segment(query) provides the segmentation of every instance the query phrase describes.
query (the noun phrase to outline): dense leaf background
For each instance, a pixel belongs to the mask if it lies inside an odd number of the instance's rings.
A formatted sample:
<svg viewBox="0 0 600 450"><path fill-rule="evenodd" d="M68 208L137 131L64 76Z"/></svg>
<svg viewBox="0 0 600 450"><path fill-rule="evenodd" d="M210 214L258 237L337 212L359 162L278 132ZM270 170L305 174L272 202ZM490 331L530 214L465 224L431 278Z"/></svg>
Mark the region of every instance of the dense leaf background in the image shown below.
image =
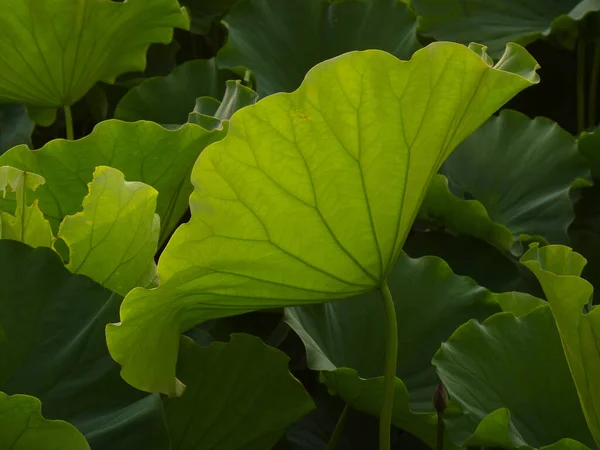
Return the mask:
<svg viewBox="0 0 600 450"><path fill-rule="evenodd" d="M382 403L386 332L380 284L388 281L399 327L391 448L440 450L434 392L441 381L450 395L444 419L443 448L596 449L600 447L600 321L594 289L600 287L600 89L600 1L591 0L0 0L0 385L0 449L173 450L359 450L378 449L377 425Z"/></svg>

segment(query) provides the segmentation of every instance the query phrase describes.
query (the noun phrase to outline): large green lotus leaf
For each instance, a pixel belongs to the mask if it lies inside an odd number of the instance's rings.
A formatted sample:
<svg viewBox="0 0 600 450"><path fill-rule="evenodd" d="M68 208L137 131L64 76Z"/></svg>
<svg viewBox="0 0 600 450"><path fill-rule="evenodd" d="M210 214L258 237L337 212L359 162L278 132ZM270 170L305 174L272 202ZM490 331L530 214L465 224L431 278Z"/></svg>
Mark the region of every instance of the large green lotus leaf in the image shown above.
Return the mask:
<svg viewBox="0 0 600 450"><path fill-rule="evenodd" d="M220 66L245 66L254 72L258 81L258 93L262 96L282 91L289 92L297 88L301 83L309 69L320 62L352 50L380 49L406 60L420 47L416 35L417 18L414 12L406 5L396 0L346 0L332 2L328 0L241 0L224 19L229 31L227 43L220 51L217 58Z"/></svg>
<svg viewBox="0 0 600 450"><path fill-rule="evenodd" d="M29 205L27 203L27 195L30 191L34 191L46 182L44 178L34 173L25 172L10 166L1 166L0 171L0 189L5 199L7 195L12 198L16 204L14 215L4 211L0 211L0 238L9 239L25 243L33 247L45 246L50 248L54 239L50 225L41 212L36 201Z"/></svg>
<svg viewBox="0 0 600 450"><path fill-rule="evenodd" d="M175 370L179 333L204 320L265 308L324 302L367 292L378 288L392 268L417 213L430 178L452 149L513 94L537 81L534 60L518 45L507 49L521 75L490 66L470 49L453 43L434 43L415 54L410 62L402 62L391 55L377 50L349 53L316 66L296 92L271 96L233 115L227 137L206 150L197 161L191 178L196 188L190 199L192 219L175 232L159 261L160 288L153 290L135 290L127 297L121 311L121 323L108 328L107 336L112 357L123 366L122 377L143 391L177 393Z"/></svg>
<svg viewBox="0 0 600 450"><path fill-rule="evenodd" d="M83 200L83 211L64 218L60 226L57 237L63 240L69 248L69 261L66 267L74 273L86 275L102 285L122 295L126 295L133 288L139 286L148 287L156 278L156 265L153 258L157 250L160 225L159 215L155 214L157 191L150 186L140 182L127 182L119 170L100 165L95 170L92 181L89 185L89 194Z"/></svg>
<svg viewBox="0 0 600 450"><path fill-rule="evenodd" d="M27 115L26 109L24 105L12 104L0 104L0 154L15 146L22 144L31 145L31 135L33 131L34 125Z"/></svg>
<svg viewBox="0 0 600 450"><path fill-rule="evenodd" d="M514 240L511 232L506 226L493 222L490 218L484 206L476 200L464 200L453 195L448 186L448 180L444 175L436 174L433 178L418 214L418 219L434 225L442 226L455 234L462 234L475 237L490 243L502 251L510 251Z"/></svg>
<svg viewBox="0 0 600 450"><path fill-rule="evenodd" d="M68 423L61 421L45 419L41 413L41 402L34 397L23 395L15 395L9 396L0 391L0 448L14 450L89 450L90 448L86 440L77 429Z"/></svg>
<svg viewBox="0 0 600 450"><path fill-rule="evenodd" d="M421 18L419 31L438 40L448 40L467 44L474 40L488 46L489 53L495 57L500 56L506 43L513 42L525 45L552 33L557 26L562 29L575 21L579 21L590 12L600 10L600 3L596 0L532 0L524 2L517 0L413 0L412 4Z"/></svg>
<svg viewBox="0 0 600 450"><path fill-rule="evenodd" d="M176 0L130 0L123 2L104 0L38 0L26 1L0 0L0 9L4 12L0 18L0 28L3 32L0 41L0 102L25 104L45 108L55 108L71 105L81 98L98 81L112 83L118 75L130 71L143 71L146 63L146 51L151 43L167 43L171 41L174 27L188 29L188 20Z"/></svg>
<svg viewBox="0 0 600 450"><path fill-rule="evenodd" d="M556 322L564 350L587 422L597 444L600 445L600 404L597 400L600 396L600 336L600 309L594 308L589 312L593 290L592 284L580 277L586 262L585 258L568 247L555 245L541 248L534 245L520 259L538 278L543 288Z"/></svg>
<svg viewBox="0 0 600 450"><path fill-rule="evenodd" d="M594 443L586 424L571 375L563 353L558 332L549 305L539 307L522 317L517 317L510 313L495 314L482 324L473 320L460 327L435 355L433 362L451 398L462 406L466 414L446 421L449 433L456 442L462 445L486 416L502 408L510 410L510 420L498 420L500 413L496 412L494 420L487 418L485 425L488 441L478 445L502 446L511 441L510 449L525 446L537 448L552 444L564 438L573 438L593 449Z"/></svg>
<svg viewBox="0 0 600 450"><path fill-rule="evenodd" d="M189 177L193 164L202 150L211 143L223 137L224 132L218 130L210 132L192 124L186 125L176 130L168 130L152 122L125 123L114 119L98 124L90 135L77 141L53 140L37 151L32 151L24 146L17 147L0 156L0 165L9 165L42 175L47 183L39 187L36 192L40 208L51 223L55 233L65 216L80 212L83 199L88 193L88 183L92 181L93 173L97 166L110 166L123 172L127 180L143 182L158 190L157 211L161 219L161 231L159 245L163 244L176 226L188 207L188 200L192 187Z"/></svg>
<svg viewBox="0 0 600 450"><path fill-rule="evenodd" d="M115 118L128 121L147 120L163 124L182 124L187 122L189 114L194 108L196 98L203 96L222 98L226 88L225 81L235 76L232 72L218 69L215 60L210 60L195 60L189 61L179 66L169 75L162 77L155 77L147 80L132 89L121 99L115 111Z"/></svg>
<svg viewBox="0 0 600 450"><path fill-rule="evenodd" d="M570 197L570 188L588 183L590 175L584 160L578 152L575 139L555 123L545 118L530 119L517 111L503 110L498 117L493 117L464 141L448 159L442 169L449 180L451 189L459 195L476 199L484 205L492 221L507 226L517 238L522 234L540 236L550 242L564 243L569 241L567 231L574 218L573 203Z"/></svg>
<svg viewBox="0 0 600 450"><path fill-rule="evenodd" d="M441 342L447 340L454 330L471 318L482 320L506 308L525 313L544 302L521 293L493 294L468 278L455 275L444 261L435 257L412 259L403 253L389 277L388 282L395 304L399 333L396 391L393 420L395 425L410 432L433 447L435 443L436 414L431 399L439 380L431 361ZM325 371L323 378L327 385L355 408L375 415L379 414L383 392L382 374L385 355L385 329L381 325L385 320L383 304L376 291L344 301L291 308L286 308L286 320L301 338L307 350L307 362L311 369Z"/></svg>
<svg viewBox="0 0 600 450"><path fill-rule="evenodd" d="M258 94L250 88L245 86L238 80L228 80L226 83L226 91L221 102L209 97L201 97L196 100L196 105L193 111L188 115L188 122L197 124L207 129L213 129L225 126L223 122L228 121L236 111L242 108L256 103L258 99Z"/></svg>
<svg viewBox="0 0 600 450"><path fill-rule="evenodd" d="M140 448L151 450L165 450L170 448L160 397L143 393L130 387L120 378L118 365L110 358L106 346L104 332L105 324L117 319L121 297L84 276L71 274L64 266L58 255L48 248L33 249L19 242L0 240L0 312L0 328L5 339L0 342L0 390L10 394L23 393L37 397L43 402L44 414L47 418L67 420L76 426L86 437L93 449L122 450ZM25 450L39 448L33 445Z"/></svg>
<svg viewBox="0 0 600 450"><path fill-rule="evenodd" d="M182 338L177 375L188 386L183 397L165 400L165 413L171 437L171 446L180 450L232 450L237 449L260 450L272 448L289 425L313 409L314 403L301 384L290 373L288 367L289 358L282 352L266 345L258 338L244 334L233 334L229 343L216 342L207 347L200 347L188 338Z"/></svg>

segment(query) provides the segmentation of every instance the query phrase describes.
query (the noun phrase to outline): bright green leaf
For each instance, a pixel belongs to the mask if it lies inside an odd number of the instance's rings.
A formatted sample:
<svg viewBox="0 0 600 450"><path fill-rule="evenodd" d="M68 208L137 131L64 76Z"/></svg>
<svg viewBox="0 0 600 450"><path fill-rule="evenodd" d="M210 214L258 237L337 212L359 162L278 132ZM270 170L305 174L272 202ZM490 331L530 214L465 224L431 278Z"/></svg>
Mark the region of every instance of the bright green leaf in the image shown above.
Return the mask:
<svg viewBox="0 0 600 450"><path fill-rule="evenodd" d="M83 198L83 211L67 217L61 223L57 237L67 244L70 250L68 268L74 273L87 275L95 281L122 295L126 295L133 288L139 286L148 287L156 278L156 266L154 260L159 236L160 222L159 216L155 214L157 191L150 186L139 182L126 182L122 173L115 169L101 165L95 169L92 181L89 185L89 195Z"/></svg>
<svg viewBox="0 0 600 450"><path fill-rule="evenodd" d="M198 159L191 178L196 188L190 199L192 220L178 229L161 256L158 273L162 284L157 290L133 290L121 308L121 323L106 330L111 356L123 366L123 378L143 391L177 393L175 370L179 333L201 321L265 308L317 303L364 293L378 288L394 265L426 191L429 180L452 149L512 95L537 81L535 61L520 47L512 46L507 50L510 57L530 67L528 78L490 67L470 49L453 43L435 43L416 53L410 62L403 62L382 51L352 52L318 65L307 76L300 89L291 94L273 95L234 114L227 137L209 148Z"/></svg>
<svg viewBox="0 0 600 450"><path fill-rule="evenodd" d="M115 118L128 121L147 120L163 124L182 124L187 122L189 113L194 109L195 99L202 96L221 98L225 91L225 81L235 76L232 72L218 69L215 60L195 60L189 61L179 66L170 74L164 77L154 77L143 82L129 91L120 101L115 112Z"/></svg>
<svg viewBox="0 0 600 450"><path fill-rule="evenodd" d="M412 0L413 6L422 18L420 29L421 33L439 40L448 40L468 44L473 40L487 45L491 56L500 57L506 43L515 42L524 45L551 34L558 25L562 29L582 19L588 12L600 10L600 3L596 0L530 0L525 2L517 0Z"/></svg>
<svg viewBox="0 0 600 450"><path fill-rule="evenodd" d="M513 243L513 237L511 231L503 225L493 222L490 218L484 206L476 200L464 200L453 195L448 188L448 181L446 177L440 174L435 174L419 212L418 219L444 227L457 234L466 234L488 242L492 244L502 251L509 251Z"/></svg>
<svg viewBox="0 0 600 450"><path fill-rule="evenodd" d="M260 450L272 448L289 425L314 408L314 403L301 384L290 373L288 367L289 358L278 350L264 344L258 337L242 334L233 334L229 343L214 342L208 347L200 347L187 338L182 339L177 374L188 387L181 398L165 400L165 413L171 436L171 446L180 450Z"/></svg>
<svg viewBox="0 0 600 450"><path fill-rule="evenodd" d="M457 444L463 445L473 434L478 440L477 445L496 447L519 448L523 446L537 448L552 444L566 437L575 439L593 449L593 440L589 432L577 397L577 393L563 353L550 308L546 305L535 309L525 316L518 318L509 313L496 314L481 324L475 321L471 321L460 327L441 348L435 356L434 362L451 398L462 406L466 414L459 417L446 419L446 425L449 433ZM496 411L505 407L510 413L509 420L498 420L503 413ZM492 412L495 416L494 420L485 417ZM485 426L478 427L483 419Z"/></svg>
<svg viewBox="0 0 600 450"><path fill-rule="evenodd" d="M130 71L143 71L146 63L146 51L152 42L167 43L172 39L173 27L188 28L188 21L176 0L129 0L122 3L105 0L55 0L51 2L44 0L20 1L0 0L0 8L3 12L0 18L0 28L3 32L0 42L0 102L24 103L28 105L47 108L57 108L70 105L79 100L98 81L112 83L118 75Z"/></svg>
<svg viewBox="0 0 600 450"><path fill-rule="evenodd" d="M39 207L51 223L55 232L65 216L80 212L83 199L88 193L88 183L92 181L93 172L97 166L110 166L123 172L127 180L143 182L153 187L159 192L156 211L161 219L161 232L159 245L163 244L179 222L187 208L192 187L189 177L194 162L204 148L224 135L222 131L209 132L195 125L186 125L176 130L168 130L152 122L125 123L113 119L99 124L90 135L77 141L53 140L37 151L32 151L24 146L17 147L0 156L0 165L9 165L42 175L47 182L36 190L35 196L39 201Z"/></svg>
<svg viewBox="0 0 600 450"><path fill-rule="evenodd" d="M142 448L146 450L166 450L169 442L160 397L139 392L127 385L119 376L119 367L108 355L104 333L105 324L118 319L118 311L122 298L84 276L73 274L66 269L57 254L48 248L33 249L19 242L0 240L0 284L3 288L0 298L0 326L5 338L0 344L0 390L10 394L22 393L35 396L43 402L44 414L46 418L67 420L80 430L94 449L128 450ZM23 450L31 450L39 447L33 446Z"/></svg>
<svg viewBox="0 0 600 450"><path fill-rule="evenodd" d="M517 239L522 235L538 235L550 242L569 243L567 231L574 218L573 203L570 194L571 187L585 185L590 177L589 171L582 157L578 154L575 139L555 123L545 118L530 119L517 111L503 110L498 117L493 117L464 141L443 165L442 172L448 177L451 190L461 196L467 196L482 203L493 222L504 225L510 229Z"/></svg>
<svg viewBox="0 0 600 450"><path fill-rule="evenodd" d="M596 399L600 398L600 338L600 309L596 308L584 313L591 301L593 286L580 276L586 262L585 258L568 247L555 245L543 247L533 246L520 259L538 278L543 288L556 322L564 350L579 396L586 420L597 444L600 445L600 402Z"/></svg>
<svg viewBox="0 0 600 450"><path fill-rule="evenodd" d="M8 192L14 193L14 199L16 203L15 215L0 210L0 238L9 239L25 243L33 247L45 246L50 248L54 239L49 223L44 217L38 206L37 200L27 206L27 195L29 190L35 190L46 181L39 175L22 171L13 167L4 166L0 168L0 190L5 198Z"/></svg>
<svg viewBox="0 0 600 450"><path fill-rule="evenodd" d="M27 115L26 108L22 105L8 104L0 105L0 154L19 144L31 145L31 136L34 125Z"/></svg>
<svg viewBox="0 0 600 450"><path fill-rule="evenodd" d="M300 85L305 75L312 67L320 62L352 50L380 49L406 60L420 47L416 34L417 19L415 13L404 4L396 0L345 0L341 1L315 0L242 0L229 13L224 20L228 28L228 38L225 47L220 50L217 58L219 65L229 67L242 66L247 67L255 73L258 81L258 93L263 96L282 91L291 92Z"/></svg>
<svg viewBox="0 0 600 450"><path fill-rule="evenodd" d="M71 425L62 421L45 420L41 413L41 403L37 398L25 395L17 395L9 396L0 391L0 448L14 450L89 450L89 446L84 437Z"/></svg>

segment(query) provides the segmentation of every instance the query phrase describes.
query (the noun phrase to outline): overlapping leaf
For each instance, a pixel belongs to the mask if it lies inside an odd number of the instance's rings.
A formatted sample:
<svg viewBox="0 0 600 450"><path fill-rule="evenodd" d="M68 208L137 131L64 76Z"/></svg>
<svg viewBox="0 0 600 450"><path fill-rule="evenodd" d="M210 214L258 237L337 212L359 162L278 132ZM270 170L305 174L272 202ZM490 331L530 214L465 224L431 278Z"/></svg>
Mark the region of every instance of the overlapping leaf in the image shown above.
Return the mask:
<svg viewBox="0 0 600 450"><path fill-rule="evenodd" d="M225 82L227 87L222 101L218 101L210 97L201 97L196 100L196 105L193 111L188 115L188 122L197 124L207 129L216 129L224 126L223 122L229 120L236 111L242 108L256 103L258 99L258 94L248 87L244 86L240 81L229 81Z"/></svg>
<svg viewBox="0 0 600 450"><path fill-rule="evenodd" d="M472 320L457 330L434 357L434 364L452 399L460 404L467 413L463 417L447 419L446 424L450 433L459 445L481 445L510 448L539 448L553 444L564 438L571 438L593 448L594 442L588 430L549 306L543 305L520 318L508 313L494 315L482 324Z"/></svg>
<svg viewBox="0 0 600 450"><path fill-rule="evenodd" d="M425 221L432 224L441 226L456 234L462 234L472 236L490 243L502 251L507 251L511 249L513 242L512 232L506 227L491 220L484 206L476 200L467 200L456 197L449 189L446 177L440 174L435 174L419 212L418 219Z"/></svg>
<svg viewBox="0 0 600 450"><path fill-rule="evenodd" d="M524 255L521 260L539 279L555 319L564 351L579 397L587 423L597 445L600 445L600 404L597 399L600 398L600 353L600 309L590 307L593 288L589 282L579 277L587 261L581 255L564 246L548 246L541 248L534 246Z"/></svg>
<svg viewBox="0 0 600 450"><path fill-rule="evenodd" d="M182 338L178 368L178 376L188 387L181 398L167 399L165 403L165 413L171 436L171 446L180 450L233 450L237 449L260 450L273 447L283 433L286 427L315 407L314 403L301 384L290 374L287 366L289 358L278 350L267 346L258 338L242 334L233 334L229 343L214 342L208 347L200 347L187 338Z"/></svg>
<svg viewBox="0 0 600 450"><path fill-rule="evenodd" d="M210 132L192 124L171 131L151 122L127 123L113 120L100 123L88 137L75 141L53 140L38 151L32 151L24 146L19 146L0 156L0 165L9 165L43 176L47 183L39 187L35 194L41 210L51 223L55 232L65 216L80 212L83 199L88 193L87 183L92 182L93 172L97 166L110 166L123 172L126 180L143 182L155 188L158 192L157 207L156 211L161 220L160 246L164 243L181 218L188 206L187 202L192 189L189 177L194 161L206 146L222 137L224 133L219 130Z"/></svg>
<svg viewBox="0 0 600 450"><path fill-rule="evenodd" d="M148 396L130 387L120 378L118 365L108 355L104 334L104 325L117 319L121 297L84 276L73 274L66 269L57 254L46 248L33 249L19 242L0 240L0 283L3 287L0 296L0 329L4 339L0 341L0 390L10 394L29 394L42 400L45 418L68 420L84 434L93 448L117 450L140 448L151 450L166 450L169 444L160 398L155 395ZM45 447L35 445L21 447L27 450ZM0 433L0 443L7 434L3 429ZM61 442L48 437L46 443Z"/></svg>
<svg viewBox="0 0 600 450"><path fill-rule="evenodd" d="M138 286L149 287L156 277L156 267L154 258L157 248L160 225L159 216L155 214L157 191L144 183L136 182L126 182L122 173L115 169L100 165L94 172L93 180L89 185L89 194L83 200L83 210L71 216L67 216L60 225L58 237L68 245L70 252L67 268L73 272L86 275L102 285L122 295L126 295L133 288Z"/></svg>
<svg viewBox="0 0 600 450"><path fill-rule="evenodd" d="M431 399L439 379L430 361L442 342L447 340L456 328L472 318L482 320L503 310L517 310L522 314L539 305L542 301L520 293L496 295L480 287L468 278L456 276L441 259L433 257L414 259L402 254L389 278L388 283L394 299L399 331L397 374L393 421L396 426L410 432L431 446L435 446L436 414ZM376 291L353 299L320 305L312 305L286 309L286 320L302 339L306 347L309 368L325 371L322 376L327 386L356 408L378 416L383 392L383 371L385 352L385 331L381 324L385 321L383 303ZM454 444L448 441L449 449Z"/></svg>
<svg viewBox="0 0 600 450"><path fill-rule="evenodd" d="M460 196L474 198L484 205L492 221L507 226L517 238L522 234L540 236L550 242L563 243L569 242L567 231L574 218L573 203L570 197L571 187L589 184L589 170L577 150L575 139L556 124L545 118L530 119L515 111L505 110L491 119L462 143L445 163L442 170L448 177L451 189Z"/></svg>
<svg viewBox="0 0 600 450"><path fill-rule="evenodd" d="M421 32L438 40L448 40L467 44L473 41L480 42L488 46L490 54L496 57L500 56L506 43L513 42L525 45L552 33L557 26L562 29L572 26L574 21L578 21L591 12L600 10L600 3L594 0L533 0L525 2L517 0L505 0L500 2L495 0L413 0L412 3L418 14L422 17L420 27Z"/></svg>
<svg viewBox="0 0 600 450"><path fill-rule="evenodd" d="M43 108L55 108L71 105L82 97L98 81L113 82L118 75L128 71L143 71L146 63L146 51L152 42L167 43L172 39L173 27L188 28L188 21L176 0L129 0L125 2L117 2L106 0L55 0L51 2L43 0L22 1L0 0L0 8L3 12L0 18L0 102L22 103Z"/></svg>
<svg viewBox="0 0 600 450"><path fill-rule="evenodd" d="M236 76L234 73L226 70L219 70L214 60L193 60L180 65L169 75L162 77L154 77L143 82L129 91L120 101L115 112L115 118L128 121L147 120L163 124L182 124L187 122L188 114L194 109L195 99L202 96L221 98L226 89L225 81Z"/></svg>
<svg viewBox="0 0 600 450"><path fill-rule="evenodd" d="M14 215L4 211L0 211L0 238L5 239L10 239L25 243L34 247L44 246L50 247L53 241L53 237L49 222L44 217L38 206L37 200L28 206L27 197L30 190L34 191L46 182L44 178L34 173L25 172L10 166L1 166L0 171L0 189L5 199L8 193L12 197L16 204Z"/></svg>
<svg viewBox="0 0 600 450"><path fill-rule="evenodd" d="M276 0L241 0L229 13L224 20L228 28L228 39L226 45L219 53L217 58L220 65L230 67L241 66L248 67L256 74L258 81L258 93L262 96L282 91L291 92L299 86L307 72L317 63L352 50L379 49L389 52L400 58L407 59L420 47L416 37L416 17L413 11L403 3L396 0L346 0L332 2L328 0L290 0L283 2Z"/></svg>
<svg viewBox="0 0 600 450"><path fill-rule="evenodd" d="M178 229L162 255L159 265L160 288L153 290L135 290L127 297L121 311L121 323L107 329L110 352L122 366L124 379L143 390L176 393L175 366L179 332L201 321L263 308L322 302L354 295L377 289L393 266L423 198L430 178L453 148L514 93L536 82L535 63L522 48L513 46L508 49L515 66L492 68L471 50L457 44L439 43L420 51L407 63L381 51L352 52L314 67L298 92L270 97L233 115L227 137L213 146L199 158L191 177L196 188L191 198L192 220ZM143 335L144 345L136 343Z"/></svg>
<svg viewBox="0 0 600 450"><path fill-rule="evenodd" d="M41 413L41 402L34 397L23 395L17 395L9 396L0 391L0 448L15 450L89 450L89 446L84 437L71 425L62 421L45 420Z"/></svg>

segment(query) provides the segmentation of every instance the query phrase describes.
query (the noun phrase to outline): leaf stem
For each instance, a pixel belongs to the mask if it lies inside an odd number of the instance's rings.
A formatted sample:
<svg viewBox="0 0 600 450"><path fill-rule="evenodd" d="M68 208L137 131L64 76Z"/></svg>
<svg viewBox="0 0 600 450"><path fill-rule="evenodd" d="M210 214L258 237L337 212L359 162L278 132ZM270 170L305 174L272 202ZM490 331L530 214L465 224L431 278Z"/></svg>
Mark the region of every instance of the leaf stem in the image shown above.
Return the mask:
<svg viewBox="0 0 600 450"><path fill-rule="evenodd" d="M585 42L580 39L577 45L577 124L578 132L585 130L585 58L586 54L585 49Z"/></svg>
<svg viewBox="0 0 600 450"><path fill-rule="evenodd" d="M326 450L334 450L337 448L348 414L350 408L348 404L346 404L338 420L328 443Z"/></svg>
<svg viewBox="0 0 600 450"><path fill-rule="evenodd" d="M444 434L445 430L444 417L444 413L442 412L438 412L437 415L437 441L436 450L444 450Z"/></svg>
<svg viewBox="0 0 600 450"><path fill-rule="evenodd" d="M70 106L65 106L64 108L64 112L66 127L66 136L67 140L74 140L73 123L72 115L71 111Z"/></svg>
<svg viewBox="0 0 600 450"><path fill-rule="evenodd" d="M380 417L379 440L379 450L389 450L391 445L391 427L395 389L395 385L397 364L398 342L398 331L395 307L392 296L386 281L384 281L379 289L381 293L384 305L386 329L386 349L384 369L384 393Z"/></svg>
<svg viewBox="0 0 600 450"><path fill-rule="evenodd" d="M588 127L593 128L596 124L597 103L598 89L598 83L600 76L600 40L596 40L594 43L594 53L592 65L589 92L588 117Z"/></svg>

